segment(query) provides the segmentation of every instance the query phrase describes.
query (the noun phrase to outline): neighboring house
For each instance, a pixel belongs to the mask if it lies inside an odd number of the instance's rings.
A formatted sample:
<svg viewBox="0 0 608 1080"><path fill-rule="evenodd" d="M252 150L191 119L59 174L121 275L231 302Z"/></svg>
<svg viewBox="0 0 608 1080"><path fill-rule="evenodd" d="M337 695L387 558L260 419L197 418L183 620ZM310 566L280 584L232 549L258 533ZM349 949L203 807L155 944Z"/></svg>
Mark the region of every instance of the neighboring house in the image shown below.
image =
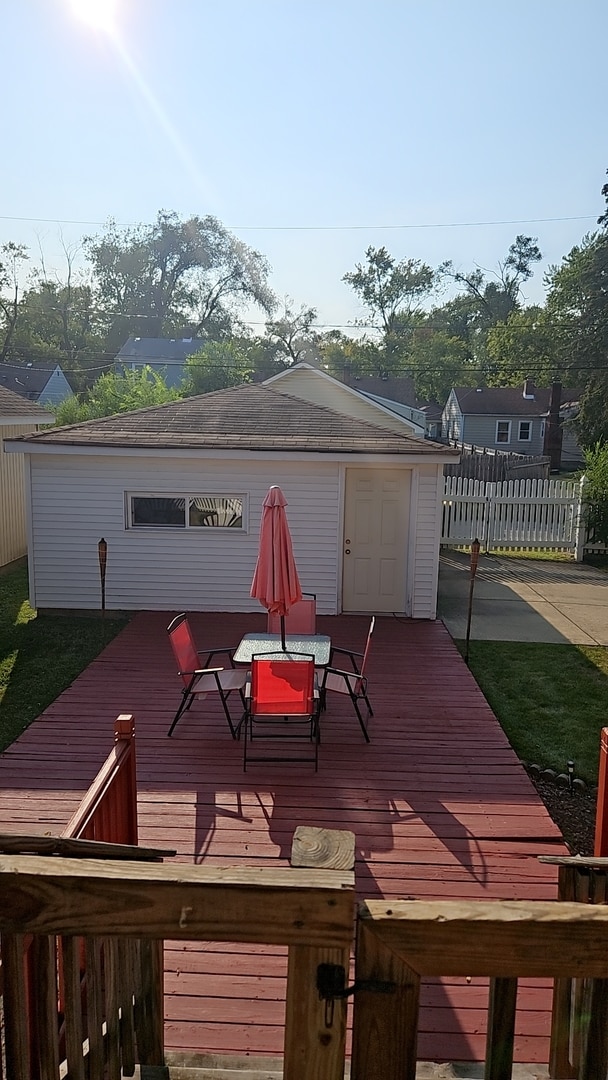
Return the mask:
<svg viewBox="0 0 608 1080"><path fill-rule="evenodd" d="M0 363L0 386L42 406L55 406L73 394L73 390L60 365L51 363L41 365Z"/></svg>
<svg viewBox="0 0 608 1080"><path fill-rule="evenodd" d="M257 553L262 503L270 484L280 484L288 501L288 516L303 589L315 592L320 613L371 612L435 618L444 466L458 452L412 436L398 418L389 416L390 427L354 417L287 393L276 381L273 385L250 384L12 440L9 449L26 455L30 495L30 602L37 608L97 609L100 605L98 542L103 537L108 544L106 592L107 608L228 611L261 611L249 594ZM381 408L354 397L356 407L368 407L378 418Z"/></svg>
<svg viewBox="0 0 608 1080"><path fill-rule="evenodd" d="M4 566L25 555L27 551L27 540L25 507L26 495L24 477L24 454L10 454L0 453L0 566ZM34 403L0 385L0 440L13 439L39 430L42 425L54 423L53 415Z"/></svg>
<svg viewBox="0 0 608 1080"><path fill-rule="evenodd" d="M535 387L531 380L525 380L523 387L453 388L444 407L442 421L442 433L445 438L469 445L499 449L526 455L543 455L544 451L545 431L549 409L551 389ZM562 422L563 441L562 446L562 466L569 464L576 465L582 462L583 456L568 421L575 414L581 390L562 388L560 418Z"/></svg>
<svg viewBox="0 0 608 1080"><path fill-rule="evenodd" d="M199 351L205 343L204 339L188 338L178 338L172 339L135 337L131 336L115 356L115 366L117 370L137 370L147 365L160 374L170 388L178 387L184 379L186 361L189 356Z"/></svg>
<svg viewBox="0 0 608 1080"><path fill-rule="evenodd" d="M432 439L442 439L442 421L443 409L437 402L430 402L419 405L420 411L424 414L426 429L425 433L427 438Z"/></svg>
<svg viewBox="0 0 608 1080"><path fill-rule="evenodd" d="M410 414L417 411L395 401L385 400L367 392L367 385L382 382L365 376L365 391L359 388L359 382L355 380L351 385L337 379L315 366L302 362L287 368L266 380L263 384L318 404L324 405L357 418L380 424L395 431L406 432L424 438L425 430L423 414L415 421Z"/></svg>

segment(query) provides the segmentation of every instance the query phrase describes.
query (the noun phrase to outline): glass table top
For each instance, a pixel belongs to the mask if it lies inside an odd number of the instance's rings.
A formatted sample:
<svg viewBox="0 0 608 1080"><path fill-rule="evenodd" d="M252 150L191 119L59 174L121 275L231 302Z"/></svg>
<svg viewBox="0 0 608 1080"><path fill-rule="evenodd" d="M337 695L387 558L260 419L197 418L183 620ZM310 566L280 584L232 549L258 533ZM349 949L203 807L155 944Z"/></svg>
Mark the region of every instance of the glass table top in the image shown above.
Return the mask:
<svg viewBox="0 0 608 1080"><path fill-rule="evenodd" d="M286 650L281 649L281 634L255 633L245 634L234 654L233 658L236 663L250 663L254 655L261 653L265 654L265 658L274 660L291 659L297 659L300 654L314 655L315 664L321 667L329 665L331 649L331 640L329 636L323 635L293 635L287 634L285 638Z"/></svg>

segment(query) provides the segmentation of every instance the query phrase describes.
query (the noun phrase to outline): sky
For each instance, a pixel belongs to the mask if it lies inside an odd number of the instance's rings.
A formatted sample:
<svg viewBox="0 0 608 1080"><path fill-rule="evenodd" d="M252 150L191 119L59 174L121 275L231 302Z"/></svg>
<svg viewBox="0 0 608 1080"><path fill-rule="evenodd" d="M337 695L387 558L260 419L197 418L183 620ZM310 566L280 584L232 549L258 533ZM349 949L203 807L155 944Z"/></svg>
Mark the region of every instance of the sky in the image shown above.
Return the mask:
<svg viewBox="0 0 608 1080"><path fill-rule="evenodd" d="M386 246L395 259L414 258L435 266L450 259L457 270L495 267L519 232L537 237L544 261L523 290L527 302L543 301L543 272L591 230L605 205L600 193L608 165L605 43L608 37L608 4L603 0L515 0L507 4L474 0L159 0L0 0L2 36L3 150L0 174L0 244L10 240L28 245L34 263L42 250L48 267L63 273L62 246L77 246L82 235L99 233L110 217L121 223L150 223L161 208L183 216L213 214L239 238L266 256L272 268L270 284L279 297L317 308L319 326L348 328L365 313L342 276L364 260L367 246ZM110 26L92 25L77 7L115 8ZM249 312L254 328L262 331L263 315Z"/></svg>

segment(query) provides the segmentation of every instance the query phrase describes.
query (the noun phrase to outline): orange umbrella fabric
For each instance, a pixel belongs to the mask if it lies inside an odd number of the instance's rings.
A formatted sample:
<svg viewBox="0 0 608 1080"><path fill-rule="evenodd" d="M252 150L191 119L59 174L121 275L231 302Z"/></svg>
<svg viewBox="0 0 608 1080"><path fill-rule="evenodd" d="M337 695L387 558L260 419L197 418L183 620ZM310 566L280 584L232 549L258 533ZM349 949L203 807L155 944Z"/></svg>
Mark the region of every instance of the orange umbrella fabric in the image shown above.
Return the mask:
<svg viewBox="0 0 608 1080"><path fill-rule="evenodd" d="M251 596L258 599L269 612L284 617L292 605L302 598L300 583L293 553L291 536L285 510L287 500L278 486L271 486L264 500L260 529L258 556L250 592ZM284 644L284 629L282 625L282 639Z"/></svg>

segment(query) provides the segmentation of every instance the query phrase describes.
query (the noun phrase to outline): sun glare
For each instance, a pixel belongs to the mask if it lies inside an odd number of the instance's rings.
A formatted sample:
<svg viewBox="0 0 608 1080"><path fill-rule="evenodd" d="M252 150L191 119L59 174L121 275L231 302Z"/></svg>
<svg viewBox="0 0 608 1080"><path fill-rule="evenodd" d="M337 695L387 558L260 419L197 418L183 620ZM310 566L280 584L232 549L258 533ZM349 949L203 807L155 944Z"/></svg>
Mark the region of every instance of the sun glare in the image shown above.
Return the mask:
<svg viewBox="0 0 608 1080"><path fill-rule="evenodd" d="M74 14L94 29L110 32L115 29L115 19L117 0L71 0L71 6Z"/></svg>

